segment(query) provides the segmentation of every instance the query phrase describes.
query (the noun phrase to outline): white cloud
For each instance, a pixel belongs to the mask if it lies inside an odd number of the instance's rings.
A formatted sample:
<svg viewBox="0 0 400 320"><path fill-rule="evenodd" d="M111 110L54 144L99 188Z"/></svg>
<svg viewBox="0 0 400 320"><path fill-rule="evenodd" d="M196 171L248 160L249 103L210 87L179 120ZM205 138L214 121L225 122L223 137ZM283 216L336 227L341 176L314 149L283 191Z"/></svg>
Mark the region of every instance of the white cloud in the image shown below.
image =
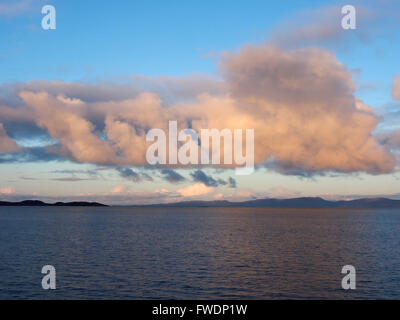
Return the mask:
<svg viewBox="0 0 400 320"><path fill-rule="evenodd" d="M0 194L3 195L10 195L14 193L15 191L16 190L12 187L3 187L5 188L0 188Z"/></svg>
<svg viewBox="0 0 400 320"><path fill-rule="evenodd" d="M213 192L214 188L212 187L208 187L201 183L196 184L186 187L181 189L179 189L176 191L184 197L191 197L209 194L209 193Z"/></svg>

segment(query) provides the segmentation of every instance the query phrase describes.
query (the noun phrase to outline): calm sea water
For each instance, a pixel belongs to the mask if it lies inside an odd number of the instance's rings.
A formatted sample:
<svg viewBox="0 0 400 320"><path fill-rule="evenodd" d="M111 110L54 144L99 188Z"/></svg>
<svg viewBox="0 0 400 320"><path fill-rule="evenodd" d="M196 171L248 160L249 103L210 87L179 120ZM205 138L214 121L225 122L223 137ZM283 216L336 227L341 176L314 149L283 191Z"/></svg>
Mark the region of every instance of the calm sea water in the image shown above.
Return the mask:
<svg viewBox="0 0 400 320"><path fill-rule="evenodd" d="M400 212L396 210L278 209L220 208L86 208L0 207L0 299L256 299L352 299L359 298L400 299ZM349 264L355 266L357 273L357 289L346 291L341 288L341 267ZM41 267L50 264L57 270L57 289L45 291L41 287Z"/></svg>

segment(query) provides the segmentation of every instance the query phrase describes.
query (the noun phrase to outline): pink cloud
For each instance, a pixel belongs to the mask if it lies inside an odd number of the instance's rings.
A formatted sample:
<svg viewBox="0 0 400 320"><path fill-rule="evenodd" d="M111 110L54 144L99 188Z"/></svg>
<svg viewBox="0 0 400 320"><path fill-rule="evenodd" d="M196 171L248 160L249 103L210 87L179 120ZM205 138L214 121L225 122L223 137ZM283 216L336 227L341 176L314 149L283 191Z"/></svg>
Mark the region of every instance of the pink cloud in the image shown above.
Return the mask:
<svg viewBox="0 0 400 320"><path fill-rule="evenodd" d="M400 100L400 75L398 75L393 78L392 95L393 99L398 100Z"/></svg>
<svg viewBox="0 0 400 320"><path fill-rule="evenodd" d="M177 190L178 193L184 197L191 197L209 194L209 193L213 192L214 188L212 187L208 187L201 183L199 183L197 184L191 185L187 187L180 189Z"/></svg>
<svg viewBox="0 0 400 320"><path fill-rule="evenodd" d="M128 190L127 186L123 185L117 185L110 189L110 193L113 194L117 194L126 193Z"/></svg>
<svg viewBox="0 0 400 320"><path fill-rule="evenodd" d="M3 187L5 188L0 188L0 194L3 195L10 195L14 193L15 191L16 190L12 187Z"/></svg>
<svg viewBox="0 0 400 320"><path fill-rule="evenodd" d="M94 127L92 123L84 118L79 112L70 107L68 102L60 101L44 92L38 93L23 91L19 95L26 103L31 108L35 111L35 121L38 126L47 130L52 138L59 140L62 145L61 153L69 154L79 162L110 163L114 161L115 155L113 150L108 143L98 137L94 132Z"/></svg>
<svg viewBox="0 0 400 320"><path fill-rule="evenodd" d="M12 153L18 151L20 149L16 143L16 142L9 138L6 132L2 123L0 123L0 154L3 153Z"/></svg>
<svg viewBox="0 0 400 320"><path fill-rule="evenodd" d="M192 88L199 83L191 79L187 86L184 81L166 80L174 90L174 99L165 99L162 93L141 91L133 86L134 95L123 100L117 99L110 88L101 101L93 101L95 96L102 96L95 86L86 86L59 82L55 83L38 82L34 84L27 84L20 93L25 105L18 108L19 112L24 108L37 126L44 130L61 145L56 151L59 155L78 162L101 164L142 166L147 164L145 154L149 144L145 138L148 129L159 128L168 132L168 120L177 120L180 129L186 128L189 122L194 130L199 131L204 128L229 129L255 129L255 162L259 167L271 162L277 170L284 173L333 171L350 172L364 171L373 174L387 173L394 170L396 160L390 150L379 144L372 134L379 121L373 110L354 95L355 86L350 72L330 51L314 48L287 50L271 46L245 46L237 52L223 55L219 67L222 85L217 93L201 93ZM3 107L0 111L14 118L18 115L7 107ZM202 89L208 89L208 85L202 85ZM103 84L101 91L107 91ZM199 94L187 100L194 93Z"/></svg>

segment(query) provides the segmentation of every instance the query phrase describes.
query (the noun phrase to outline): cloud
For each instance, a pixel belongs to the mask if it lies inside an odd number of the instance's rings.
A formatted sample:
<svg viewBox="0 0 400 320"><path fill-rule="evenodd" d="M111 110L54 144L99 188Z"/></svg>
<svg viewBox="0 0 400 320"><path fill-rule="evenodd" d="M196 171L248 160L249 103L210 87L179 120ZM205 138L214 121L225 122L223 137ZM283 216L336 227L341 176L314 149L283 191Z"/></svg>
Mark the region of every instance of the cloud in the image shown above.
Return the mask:
<svg viewBox="0 0 400 320"><path fill-rule="evenodd" d="M50 95L58 97L59 100L73 101L77 104L81 104L80 102L92 103L108 101L124 101L134 99L141 93L146 92L156 92L162 100L171 103L186 101L193 101L195 97L206 92L213 95L220 95L226 93L226 83L218 77L199 73L194 73L182 77L164 76L158 76L152 77L141 75L133 75L123 79L122 84L119 78L112 78L106 81L100 80L95 84L80 82L71 82L36 80L25 83L19 83L11 85L4 84L0 85L0 92L4 92L0 97L5 96L7 101L16 105L20 102L15 92L26 91L37 93L45 91Z"/></svg>
<svg viewBox="0 0 400 320"><path fill-rule="evenodd" d="M149 181L153 181L153 178L149 175L145 173L138 173L129 168L127 168L117 167L116 169L119 173L121 177L125 178L134 182L141 182L144 180Z"/></svg>
<svg viewBox="0 0 400 320"><path fill-rule="evenodd" d="M195 100L193 98L201 94L206 93L213 95L218 95L226 93L226 83L219 78L199 73L194 73L184 77L160 76L152 77L140 75L135 75L132 77L134 86L135 85L143 91L156 92L161 98L169 103L179 102L180 103L183 101L187 102Z"/></svg>
<svg viewBox="0 0 400 320"><path fill-rule="evenodd" d="M0 188L0 195L10 195L14 193L15 191L13 187L2 187L4 188Z"/></svg>
<svg viewBox="0 0 400 320"><path fill-rule="evenodd" d="M154 181L154 179L148 174L144 172L142 172L141 175L143 179L143 180L148 181Z"/></svg>
<svg viewBox="0 0 400 320"><path fill-rule="evenodd" d="M60 174L58 173L65 174L70 174L74 175L79 174L79 175L84 174L82 175L87 175L93 178L96 178L101 175L100 174L101 171L109 170L114 169L111 167L95 167L97 168L89 169L72 169L54 170L49 173L55 173Z"/></svg>
<svg viewBox="0 0 400 320"><path fill-rule="evenodd" d="M28 199L35 199L44 201L50 203L54 203L60 201L93 201L113 205L141 205L159 203L168 203L181 201L185 199L179 194L175 192L170 192L164 188L154 191L149 191L137 190L123 184L119 184L114 186L107 191L94 193L94 192L79 192L76 194L63 195L63 194L48 196L39 195L35 192L31 193L16 193L13 187L0 187L5 193L0 193L0 199L7 201L20 201Z"/></svg>
<svg viewBox="0 0 400 320"><path fill-rule="evenodd" d="M209 187L217 187L220 183L221 182L216 180L212 177L207 175L201 170L195 170L197 171L193 172L190 174L195 182L199 182ZM223 184L226 184L226 182L222 181Z"/></svg>
<svg viewBox="0 0 400 320"><path fill-rule="evenodd" d="M388 148L400 150L400 130L389 130L391 131L382 132L377 135L377 137L381 144L387 146Z"/></svg>
<svg viewBox="0 0 400 320"><path fill-rule="evenodd" d="M168 193L168 189L164 188L160 188L162 189L155 189L155 192L158 193Z"/></svg>
<svg viewBox="0 0 400 320"><path fill-rule="evenodd" d="M177 201L182 198L176 194L170 193L167 189L163 188L160 190L156 190L153 192L142 191L134 189L124 184L119 184L111 188L108 192L95 194L89 193L83 193L79 194L74 197L68 197L75 200L80 199L85 199L85 201L95 201L104 203L108 204L125 205L138 205L156 203L164 203Z"/></svg>
<svg viewBox="0 0 400 320"><path fill-rule="evenodd" d="M0 119L2 119L2 121L22 123L33 122L34 120L34 115L32 111L26 108L22 107L11 107L4 105L0 105Z"/></svg>
<svg viewBox="0 0 400 320"><path fill-rule="evenodd" d="M114 186L114 187L110 189L110 193L112 194L116 194L125 193L128 191L128 187L126 185L120 184L121 185Z"/></svg>
<svg viewBox="0 0 400 320"><path fill-rule="evenodd" d="M230 177L229 177L228 181L229 183L229 187L232 188L236 188L237 186L236 180L234 178Z"/></svg>
<svg viewBox="0 0 400 320"><path fill-rule="evenodd" d="M179 189L176 191L184 197L192 197L204 195L211 193L215 189L212 187L208 187L205 185L201 183L196 184L192 185L191 185L185 188Z"/></svg>
<svg viewBox="0 0 400 320"><path fill-rule="evenodd" d="M211 176L204 173L204 171L200 170L196 170L190 174L193 179L193 181L202 183L207 186L210 187L217 187L221 185L225 186L229 184L230 189L231 188L236 188L236 180L231 177L229 177L228 182L222 179L215 179Z"/></svg>
<svg viewBox="0 0 400 320"><path fill-rule="evenodd" d="M227 198L227 200L240 202L238 201L254 200L260 198L265 198L265 196L264 194L260 194L249 188L236 188L231 196L232 197Z"/></svg>
<svg viewBox="0 0 400 320"><path fill-rule="evenodd" d="M267 193L269 198L290 198L301 197L302 195L302 193L298 191L294 190L291 190L285 187L280 186L276 186L276 187L269 189L268 193Z"/></svg>
<svg viewBox="0 0 400 320"><path fill-rule="evenodd" d="M219 193L215 195L214 198L218 200L222 199L224 196L222 193Z"/></svg>
<svg viewBox="0 0 400 320"><path fill-rule="evenodd" d="M292 47L308 45L318 43L322 43L334 40L338 40L341 36L348 34L341 26L340 22L342 18L341 11L341 7L337 6L332 6L298 12L289 19L282 22L275 28L272 34L272 42L284 47Z"/></svg>
<svg viewBox="0 0 400 320"><path fill-rule="evenodd" d="M0 163L14 163L35 162L61 161L66 159L60 155L56 154L52 147L35 147L29 148L25 147L25 148L18 150L21 151L11 154L0 154Z"/></svg>
<svg viewBox="0 0 400 320"><path fill-rule="evenodd" d="M89 180L94 180L92 179L87 179L75 177L64 177L60 178L56 178L50 179L54 181L69 182L77 182Z"/></svg>
<svg viewBox="0 0 400 320"><path fill-rule="evenodd" d="M199 132L202 128L255 129L255 161L257 166L271 165L275 170L288 174L313 174L327 171L350 172L364 171L373 174L387 173L394 170L395 158L388 148L379 144L372 134L380 120L370 108L354 95L355 86L350 72L329 50L313 48L288 50L273 46L263 45L258 46L244 46L237 52L226 53L221 56L219 70L223 84L216 92L201 92L211 87L205 84L197 91L193 89L198 82L185 78L180 81L168 79L165 86L174 98L167 98L165 92L156 92L161 85L149 85L155 92L141 91L143 87L132 87L129 94L126 87L105 84L93 85L41 81L23 85L19 93L21 102L18 106L3 106L3 113L8 115L8 121L13 122L26 110L29 115L24 120L45 132L56 145L45 147L44 151L75 162L108 165L123 167L148 165L145 156L149 144L144 137L149 129L158 128L168 132L168 120L176 120L180 129L190 127ZM197 175L196 180L210 186L221 185L229 182ZM162 174L167 181L174 182L184 181L184 177L166 169ZM125 99L117 98L120 93Z"/></svg>
<svg viewBox="0 0 400 320"><path fill-rule="evenodd" d="M0 154L3 153L11 153L19 151L20 148L18 146L15 141L8 137L7 133L6 132L2 123L0 123Z"/></svg>
<svg viewBox="0 0 400 320"><path fill-rule="evenodd" d="M59 140L62 146L59 151L67 157L71 157L75 159L79 162L89 162L105 164L112 163L115 159L115 154L110 145L94 133L94 127L92 123L82 117L79 112L69 107L67 103L60 101L44 92L35 94L35 93L24 91L19 94L27 105L35 111L36 123L39 127L47 130L52 138Z"/></svg>
<svg viewBox="0 0 400 320"><path fill-rule="evenodd" d="M31 0L18 0L16 1L7 1L0 3L0 16L15 16L24 13L30 9L32 2Z"/></svg>
<svg viewBox="0 0 400 320"><path fill-rule="evenodd" d="M392 94L392 98L396 100L400 100L400 75L398 75L393 78Z"/></svg>
<svg viewBox="0 0 400 320"><path fill-rule="evenodd" d="M171 183L177 183L182 182L186 180L187 179L175 171L171 169L163 169L162 168L161 173L163 176L164 180L165 180Z"/></svg>
<svg viewBox="0 0 400 320"><path fill-rule="evenodd" d="M351 74L328 50L313 48L293 50L289 51L269 46L255 47L247 46L235 54L227 54L221 66L221 70L229 83L232 94L252 117L249 121L255 130L256 148L256 163L261 163L273 158L277 170L287 173L303 170L308 172L327 171L339 171L343 172L364 171L374 174L392 172L395 164L393 155L378 144L372 136L372 132L378 123L378 118L373 114L372 110L359 99L354 96L354 85Z"/></svg>
<svg viewBox="0 0 400 320"><path fill-rule="evenodd" d="M398 19L393 13L393 4L389 2L367 1L354 1L350 4L356 8L356 29L350 30L343 29L341 23L344 14L342 14L342 5L335 5L313 9L309 9L298 11L291 15L285 20L276 25L276 26L270 34L269 42L285 48L294 48L316 46L322 46L328 48L334 46L336 50L343 48L347 49L352 46L359 43L368 43L371 39L380 37L394 26L398 24Z"/></svg>

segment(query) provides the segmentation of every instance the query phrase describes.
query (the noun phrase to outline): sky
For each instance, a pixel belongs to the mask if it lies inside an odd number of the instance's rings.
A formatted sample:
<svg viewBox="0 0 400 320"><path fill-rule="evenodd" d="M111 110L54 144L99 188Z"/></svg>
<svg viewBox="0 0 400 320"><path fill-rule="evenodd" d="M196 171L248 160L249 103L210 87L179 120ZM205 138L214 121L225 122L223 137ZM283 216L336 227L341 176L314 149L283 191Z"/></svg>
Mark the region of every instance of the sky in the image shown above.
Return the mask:
<svg viewBox="0 0 400 320"><path fill-rule="evenodd" d="M385 197L400 199L399 151L400 147L400 2L388 0L340 1L254 1L150 1L0 0L0 200L40 199L46 201L98 201L109 204L142 204L197 200L221 200L240 201L266 197L283 198L318 196L327 199L351 199L363 197ZM233 165L150 165L145 156L149 146L145 137L149 130L159 128L168 132L168 121L177 121L179 129L253 129L255 171L249 175L237 175ZM341 8L349 3L356 8L356 29L343 29ZM56 11L56 30L43 30L43 5L53 5Z"/></svg>

